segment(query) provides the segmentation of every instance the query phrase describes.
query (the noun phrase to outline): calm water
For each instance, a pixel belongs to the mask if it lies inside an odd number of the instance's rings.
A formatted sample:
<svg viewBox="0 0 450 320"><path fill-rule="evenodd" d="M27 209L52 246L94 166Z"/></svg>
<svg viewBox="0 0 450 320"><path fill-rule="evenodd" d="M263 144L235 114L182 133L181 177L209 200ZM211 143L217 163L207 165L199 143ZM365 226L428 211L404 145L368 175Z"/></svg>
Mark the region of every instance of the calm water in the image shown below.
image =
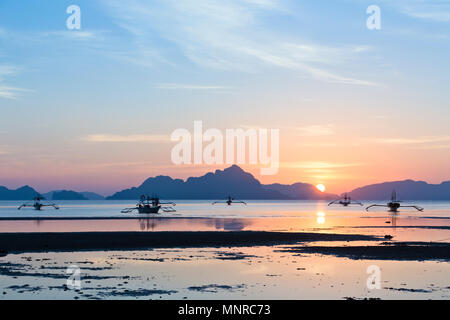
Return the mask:
<svg viewBox="0 0 450 320"><path fill-rule="evenodd" d="M384 235L392 234L395 240L439 241L450 238L450 202L421 202L415 203L427 209L423 212L419 212L408 210L392 215L380 209L366 213L363 207L329 207L326 202L318 201L251 201L246 205L213 205L206 201L177 201L177 212L158 215L122 214L121 209L133 206L134 202L112 201L84 201L74 202L64 201L58 202L61 210L47 209L40 212L28 209L16 210L21 202L0 201L0 219L23 217L31 218L36 217L45 218L49 220L0 220L0 232L70 232L93 231L234 231L245 230L282 231L295 232L299 231L322 232L358 233ZM64 221L58 218L71 218ZM60 220L51 220L56 217Z"/></svg>
<svg viewBox="0 0 450 320"><path fill-rule="evenodd" d="M175 201L177 204L175 213L165 213L164 216L185 217L206 217L229 218L280 217L302 217L311 212L325 211L331 214L340 215L357 214L364 216L375 214L379 214L384 212L382 208L372 209L370 214L364 211L364 207L356 206L346 208L337 206L328 207L327 202L319 201L248 201L248 205L242 205L238 204L229 206L223 204L211 205L211 201ZM0 217L119 217L140 216L137 214L125 214L121 213L122 209L128 207L134 207L136 203L132 201L57 201L62 210L47 209L40 212L28 209L17 210L17 207L23 203L23 201L0 201ZM409 203L423 206L426 210L422 213L407 209L404 213L413 217L418 216L429 216L450 218L450 201L443 202L431 201L416 202ZM365 201L365 205L373 204L373 201Z"/></svg>
<svg viewBox="0 0 450 320"><path fill-rule="evenodd" d="M282 251L283 246L271 247L143 250L133 251L60 252L12 254L0 258L0 298L5 299L185 299L342 299L346 297L396 299L450 299L450 263L443 261L397 261L359 260L314 254L296 254ZM72 220L0 220L0 232L122 231L203 230L239 230L296 231L393 235L395 241L450 241L450 202L417 202L426 212L405 211L393 216L382 210L366 213L363 207L328 207L325 202L309 201L250 201L247 206L213 206L207 201L177 201L177 212L154 217L119 213L123 208L133 206L133 202L106 201L68 202L61 201L61 210L50 209L40 212L29 210L17 211L18 202L0 202L0 218L29 217L68 218ZM373 264L381 269L381 288L368 290L367 285L367 268ZM67 269L72 264L81 270L81 289L65 288L68 278ZM323 245L361 245L365 242L319 244Z"/></svg>

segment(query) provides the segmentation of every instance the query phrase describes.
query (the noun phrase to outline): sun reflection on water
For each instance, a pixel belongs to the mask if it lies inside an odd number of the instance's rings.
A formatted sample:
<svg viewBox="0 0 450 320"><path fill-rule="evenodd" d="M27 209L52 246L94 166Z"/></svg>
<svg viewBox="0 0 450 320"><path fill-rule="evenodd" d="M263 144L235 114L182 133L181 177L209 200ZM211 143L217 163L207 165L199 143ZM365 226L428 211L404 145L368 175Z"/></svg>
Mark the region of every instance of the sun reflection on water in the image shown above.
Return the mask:
<svg viewBox="0 0 450 320"><path fill-rule="evenodd" d="M317 211L317 223L320 224L324 224L326 222L325 213L323 211L319 211L318 213Z"/></svg>

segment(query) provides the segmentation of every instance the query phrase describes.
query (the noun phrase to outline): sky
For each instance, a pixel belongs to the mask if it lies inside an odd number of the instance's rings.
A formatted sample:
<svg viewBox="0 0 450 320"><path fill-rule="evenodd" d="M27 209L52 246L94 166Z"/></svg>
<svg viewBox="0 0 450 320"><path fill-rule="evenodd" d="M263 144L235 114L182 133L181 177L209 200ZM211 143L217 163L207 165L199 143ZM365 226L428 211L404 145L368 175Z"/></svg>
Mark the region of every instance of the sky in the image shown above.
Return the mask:
<svg viewBox="0 0 450 320"><path fill-rule="evenodd" d="M25 1L1 0L0 5L0 185L15 188L28 184L42 192L61 189L98 192L106 195L118 190L138 185L148 177L163 174L178 178L201 175L227 165L174 165L171 159L171 151L175 144L169 137L178 127L193 131L194 121L201 120L205 128L229 129L246 128L280 129L280 167L277 175L260 175L260 165L242 165L264 183L323 183L330 192L338 193L371 183L408 179L439 183L450 179L450 1L395 0L322 0L141 0L33 0ZM69 30L66 24L69 5L78 5L81 13L81 30ZM380 7L381 30L369 30L366 24L370 4Z"/></svg>

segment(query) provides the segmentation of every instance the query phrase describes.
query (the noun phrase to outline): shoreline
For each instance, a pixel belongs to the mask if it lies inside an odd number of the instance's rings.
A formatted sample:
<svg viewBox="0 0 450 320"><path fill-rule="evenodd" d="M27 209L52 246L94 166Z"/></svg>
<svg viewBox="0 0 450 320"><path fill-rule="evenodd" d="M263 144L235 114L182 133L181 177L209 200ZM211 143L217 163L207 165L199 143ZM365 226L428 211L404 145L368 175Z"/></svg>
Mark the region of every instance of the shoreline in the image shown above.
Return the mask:
<svg viewBox="0 0 450 320"><path fill-rule="evenodd" d="M194 217L190 216L186 217L180 216L158 216L156 215L152 216L145 215L141 216L121 216L113 217L109 216L103 217L102 216L98 217L91 216L83 217L0 217L0 221L53 221L57 221L90 220L139 220L146 219L171 220L184 219L188 220L197 219L205 220L214 219L235 219L237 218L217 217ZM245 217L244 217L238 219L250 219Z"/></svg>
<svg viewBox="0 0 450 320"><path fill-rule="evenodd" d="M31 217L33 216L23 217L18 216L4 217L0 217L0 222L5 221L70 221L77 220L81 221L86 220L86 221L95 220L148 220L152 219L159 220L196 220L233 219L241 219L245 220L252 219L277 219L281 218L286 219L293 219L304 218L307 216L244 216L240 217L222 216L180 216L165 216L155 215L151 216L147 215L141 216L85 216L49 216ZM429 217L416 217L422 219L445 220L450 220L450 217L437 217L431 216ZM381 216L375 217L379 219L389 218L390 216ZM369 218L375 218L373 217L361 216L362 219ZM360 228L365 228L365 226L356 226ZM346 226L337 226L341 228ZM378 226L381 228L385 226ZM372 225L367 227L373 227Z"/></svg>
<svg viewBox="0 0 450 320"><path fill-rule="evenodd" d="M254 231L207 231L197 232L175 231L163 231L159 232L79 232L67 233L63 232L47 233L0 233L0 251L7 254L14 253L59 251L96 251L131 250L162 248L186 248L209 247L234 247L257 246L294 245L303 242L328 241L382 241L380 237L365 235L329 234L321 233L298 233Z"/></svg>

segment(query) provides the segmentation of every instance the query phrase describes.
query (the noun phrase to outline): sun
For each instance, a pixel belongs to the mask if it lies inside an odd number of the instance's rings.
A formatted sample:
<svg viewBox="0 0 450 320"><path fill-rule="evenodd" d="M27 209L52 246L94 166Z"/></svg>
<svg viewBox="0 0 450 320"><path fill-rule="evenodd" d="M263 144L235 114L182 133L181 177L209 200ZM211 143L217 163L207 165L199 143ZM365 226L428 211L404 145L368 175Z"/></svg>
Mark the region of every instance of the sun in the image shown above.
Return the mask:
<svg viewBox="0 0 450 320"><path fill-rule="evenodd" d="M321 184L317 184L319 185L316 185L316 187L319 191L323 193L323 191L324 193L326 189L325 185Z"/></svg>

